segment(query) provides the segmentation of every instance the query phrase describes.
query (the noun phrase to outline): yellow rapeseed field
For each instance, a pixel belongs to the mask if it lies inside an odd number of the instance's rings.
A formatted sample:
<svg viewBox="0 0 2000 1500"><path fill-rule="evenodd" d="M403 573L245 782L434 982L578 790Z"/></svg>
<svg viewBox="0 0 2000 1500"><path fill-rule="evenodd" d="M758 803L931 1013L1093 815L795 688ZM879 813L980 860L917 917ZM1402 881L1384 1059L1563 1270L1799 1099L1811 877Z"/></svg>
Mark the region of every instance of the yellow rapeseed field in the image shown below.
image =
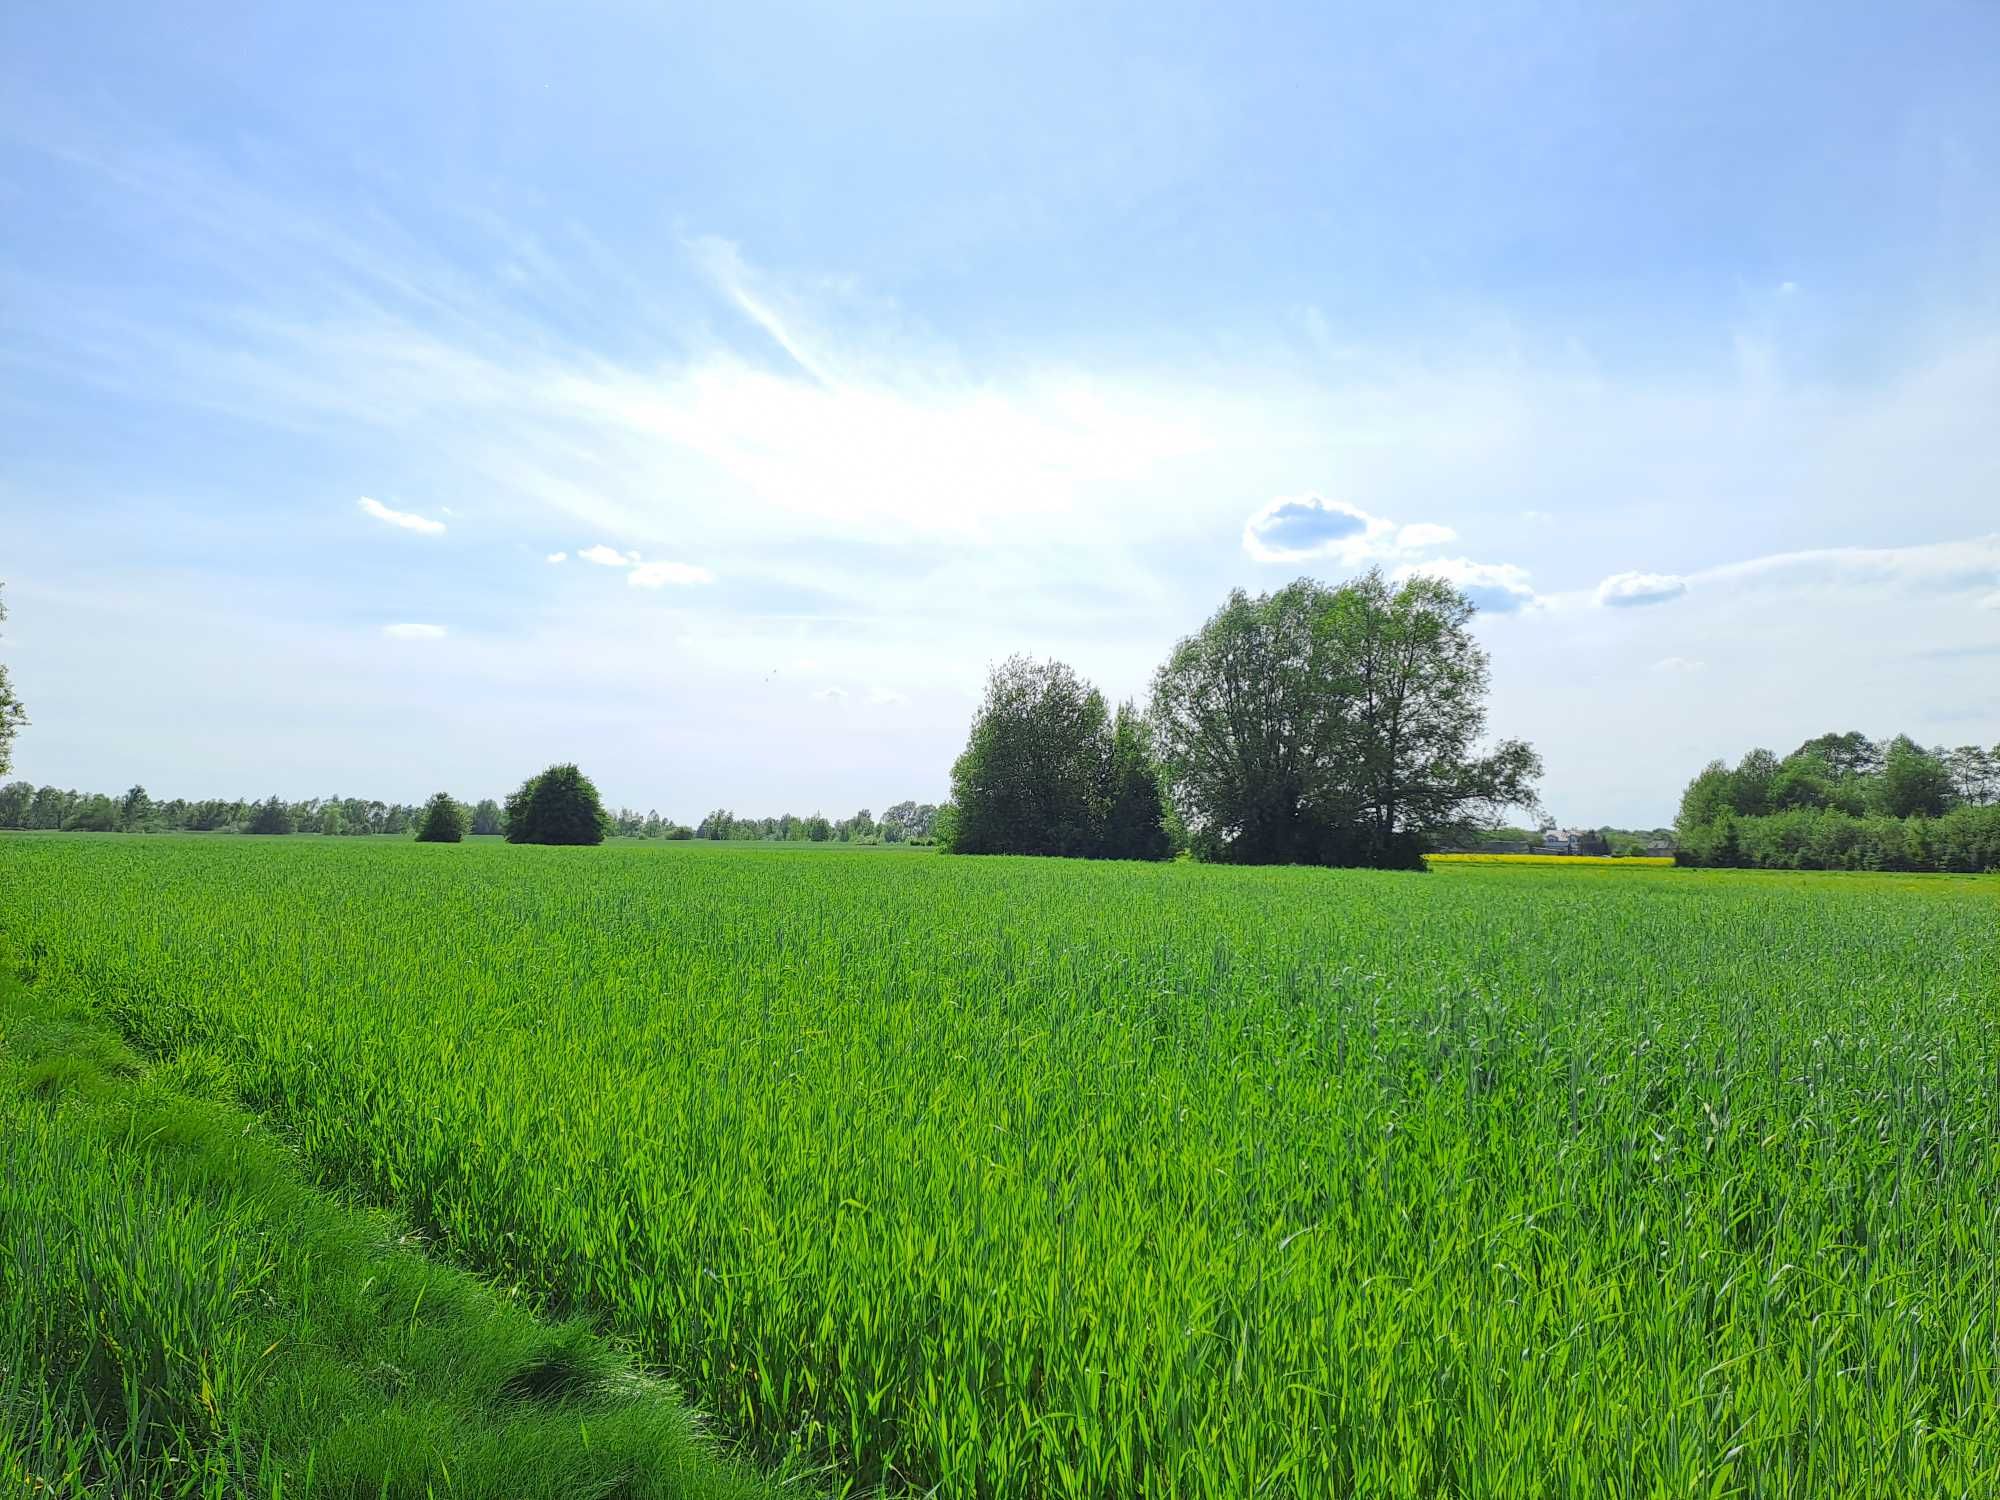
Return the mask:
<svg viewBox="0 0 2000 1500"><path fill-rule="evenodd" d="M1638 868L1647 867L1670 867L1675 863L1671 856L1603 856L1528 854L1445 853L1425 855L1427 862L1444 863L1510 865L1617 866Z"/></svg>

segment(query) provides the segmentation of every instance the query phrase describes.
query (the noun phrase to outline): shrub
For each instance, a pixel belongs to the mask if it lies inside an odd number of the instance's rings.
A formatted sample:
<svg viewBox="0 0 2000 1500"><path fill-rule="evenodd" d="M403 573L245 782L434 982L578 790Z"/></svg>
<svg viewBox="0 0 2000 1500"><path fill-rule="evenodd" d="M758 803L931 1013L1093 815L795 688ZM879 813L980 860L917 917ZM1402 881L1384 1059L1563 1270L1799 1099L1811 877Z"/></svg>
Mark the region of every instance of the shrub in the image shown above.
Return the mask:
<svg viewBox="0 0 2000 1500"><path fill-rule="evenodd" d="M602 842L611 826L595 785L573 764L556 764L527 780L506 800L506 837L509 842L560 845L594 845Z"/></svg>
<svg viewBox="0 0 2000 1500"><path fill-rule="evenodd" d="M440 791L429 800L422 814L415 836L417 842L460 842L464 836L468 819L467 810L444 792Z"/></svg>

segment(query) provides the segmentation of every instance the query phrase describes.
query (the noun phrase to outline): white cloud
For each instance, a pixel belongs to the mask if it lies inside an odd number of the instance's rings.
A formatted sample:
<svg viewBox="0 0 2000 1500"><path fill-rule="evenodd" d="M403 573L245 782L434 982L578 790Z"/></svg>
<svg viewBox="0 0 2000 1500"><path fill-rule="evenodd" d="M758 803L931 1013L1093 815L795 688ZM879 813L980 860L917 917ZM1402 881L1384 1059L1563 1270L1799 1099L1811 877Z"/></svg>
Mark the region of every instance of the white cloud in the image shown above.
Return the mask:
<svg viewBox="0 0 2000 1500"><path fill-rule="evenodd" d="M1429 522L1400 525L1346 502L1309 495L1277 497L1255 511L1244 524L1243 547L1246 553L1260 562L1292 562L1327 558L1351 566L1372 559L1412 553L1455 540L1453 528Z"/></svg>
<svg viewBox="0 0 2000 1500"><path fill-rule="evenodd" d="M828 686L813 693L812 697L817 700L832 703L837 703L846 699L849 695L843 688L836 686Z"/></svg>
<svg viewBox="0 0 2000 1500"><path fill-rule="evenodd" d="M2000 573L2000 532L1966 539L1893 548L1823 548L1768 555L1704 570L1691 579L1697 584L1728 583L1750 586L1886 586L1921 589L1933 593L1968 592L1990 586Z"/></svg>
<svg viewBox="0 0 2000 1500"><path fill-rule="evenodd" d="M566 561L568 554L564 551L557 551L547 555L546 562L550 564L560 564Z"/></svg>
<svg viewBox="0 0 2000 1500"><path fill-rule="evenodd" d="M1688 582L1681 576L1638 572L1624 572L1606 577L1597 587L1594 600L1601 606L1630 607L1660 603L1679 597L1687 592Z"/></svg>
<svg viewBox="0 0 2000 1500"><path fill-rule="evenodd" d="M578 551L576 555L581 560L602 566L625 568L638 564L641 556L635 551L621 552L604 544L597 544Z"/></svg>
<svg viewBox="0 0 2000 1500"><path fill-rule="evenodd" d="M1540 606L1545 602L1532 586L1527 571L1514 564L1486 564L1460 558L1428 560L1404 565L1394 570L1392 578L1398 582L1418 574L1442 578L1466 594L1481 611L1494 614L1511 613Z"/></svg>
<svg viewBox="0 0 2000 1500"><path fill-rule="evenodd" d="M400 640L426 640L444 638L448 629L442 625L427 623L395 623L382 626L382 634L387 637Z"/></svg>
<svg viewBox="0 0 2000 1500"><path fill-rule="evenodd" d="M1668 656L1654 663L1653 670L1669 674L1692 674L1705 670L1707 664L1703 661L1679 656Z"/></svg>
<svg viewBox="0 0 2000 1500"><path fill-rule="evenodd" d="M2000 591L1996 591L1980 600L1978 606L1982 610L2000 611Z"/></svg>
<svg viewBox="0 0 2000 1500"><path fill-rule="evenodd" d="M1413 523L1401 527L1396 534L1396 550L1403 552L1413 552L1447 544L1457 539L1457 533L1450 527L1432 523Z"/></svg>
<svg viewBox="0 0 2000 1500"><path fill-rule="evenodd" d="M870 693L867 701L872 705L885 706L901 704L907 701L903 694L885 687L876 687Z"/></svg>
<svg viewBox="0 0 2000 1500"><path fill-rule="evenodd" d="M712 575L706 568L675 562L636 562L627 580L631 586L656 589L669 585L698 585L713 582Z"/></svg>
<svg viewBox="0 0 2000 1500"><path fill-rule="evenodd" d="M414 513L395 510L370 497L364 496L358 499L358 507L367 514L392 526L427 535L443 534L446 529L445 524Z"/></svg>

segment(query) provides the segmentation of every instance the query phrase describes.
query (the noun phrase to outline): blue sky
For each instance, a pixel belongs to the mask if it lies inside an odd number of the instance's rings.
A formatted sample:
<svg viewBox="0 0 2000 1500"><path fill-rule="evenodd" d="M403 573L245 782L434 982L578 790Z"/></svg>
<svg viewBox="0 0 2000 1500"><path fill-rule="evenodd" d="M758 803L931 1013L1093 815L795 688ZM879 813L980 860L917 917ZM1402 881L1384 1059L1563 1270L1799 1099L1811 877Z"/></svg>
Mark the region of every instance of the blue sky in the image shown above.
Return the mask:
<svg viewBox="0 0 2000 1500"><path fill-rule="evenodd" d="M2000 19L1994 6L1175 6L513 7L11 7L0 23L0 565L11 613L4 650L31 714L16 771L36 781L171 794L499 795L551 758L579 759L614 801L665 812L827 810L941 796L987 664L1016 650L1063 656L1116 696L1142 696L1152 668L1228 591L1376 566L1444 572L1475 593L1494 664L1493 726L1543 750L1549 811L1564 821L1662 822L1702 761L1848 726L1948 743L2000 741Z"/></svg>

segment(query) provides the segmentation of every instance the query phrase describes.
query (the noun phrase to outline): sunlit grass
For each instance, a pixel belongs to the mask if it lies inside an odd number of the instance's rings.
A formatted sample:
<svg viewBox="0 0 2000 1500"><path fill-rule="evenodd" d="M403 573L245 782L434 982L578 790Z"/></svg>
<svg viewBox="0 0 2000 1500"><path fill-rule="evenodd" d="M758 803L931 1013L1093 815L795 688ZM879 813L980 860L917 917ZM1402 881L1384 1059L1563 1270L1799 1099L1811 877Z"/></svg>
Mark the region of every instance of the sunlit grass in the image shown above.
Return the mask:
<svg viewBox="0 0 2000 1500"><path fill-rule="evenodd" d="M158 1053L198 1044L327 1178L404 1208L448 1254L606 1322L679 1379L723 1431L847 1476L966 1495L1969 1495L2000 1469L2000 1176L2000 883L1547 868L1530 881L1469 865L1416 875L629 847L589 850L164 840L1 844L0 921L39 953L45 982L73 987Z"/></svg>

